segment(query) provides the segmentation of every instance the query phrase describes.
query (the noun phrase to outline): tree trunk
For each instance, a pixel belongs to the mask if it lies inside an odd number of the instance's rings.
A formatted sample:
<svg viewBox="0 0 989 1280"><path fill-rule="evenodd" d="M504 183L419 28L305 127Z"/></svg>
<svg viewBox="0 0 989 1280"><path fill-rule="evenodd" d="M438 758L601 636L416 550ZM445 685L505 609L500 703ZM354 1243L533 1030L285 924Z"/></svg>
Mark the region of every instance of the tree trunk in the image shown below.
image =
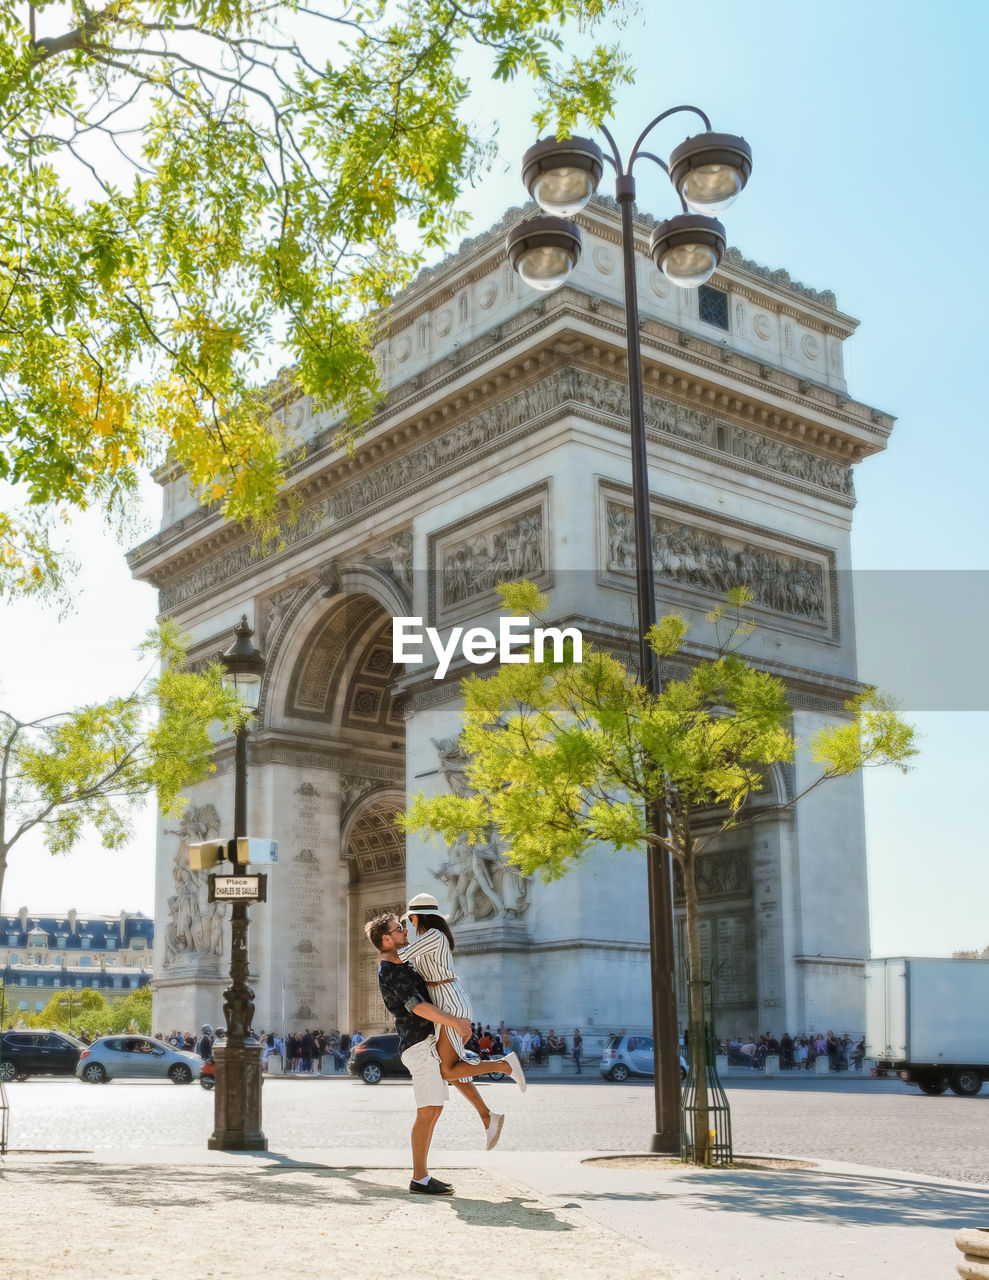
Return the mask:
<svg viewBox="0 0 989 1280"><path fill-rule="evenodd" d="M693 1135L693 1163L701 1165L709 1163L709 1121L707 1083L707 1040L704 1013L702 961L699 927L699 903L695 879L695 860L691 851L686 854L681 864L685 894L688 973L688 1003L690 1063L695 1083L697 1102Z"/></svg>

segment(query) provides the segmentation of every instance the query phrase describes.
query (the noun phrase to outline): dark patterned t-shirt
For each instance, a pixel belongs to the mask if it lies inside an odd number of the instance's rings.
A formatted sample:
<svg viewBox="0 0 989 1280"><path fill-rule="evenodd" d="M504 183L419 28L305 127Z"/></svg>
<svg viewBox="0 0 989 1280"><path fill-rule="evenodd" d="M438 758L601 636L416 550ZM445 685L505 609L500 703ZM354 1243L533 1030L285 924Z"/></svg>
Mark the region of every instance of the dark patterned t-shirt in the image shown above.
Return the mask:
<svg viewBox="0 0 989 1280"><path fill-rule="evenodd" d="M434 1023L411 1012L419 1004L429 1002L428 988L423 978L410 964L385 961L379 965L378 976L379 990L387 1009L394 1017L397 1031L400 1037L400 1052L432 1035L435 1029Z"/></svg>

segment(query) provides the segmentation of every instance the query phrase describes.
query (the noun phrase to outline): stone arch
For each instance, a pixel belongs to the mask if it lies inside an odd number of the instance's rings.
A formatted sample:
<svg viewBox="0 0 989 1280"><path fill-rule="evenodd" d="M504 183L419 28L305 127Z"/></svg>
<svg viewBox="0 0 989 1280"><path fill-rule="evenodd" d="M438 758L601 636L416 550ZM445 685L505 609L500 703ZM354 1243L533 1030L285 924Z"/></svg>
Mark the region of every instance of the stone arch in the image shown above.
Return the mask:
<svg viewBox="0 0 989 1280"><path fill-rule="evenodd" d="M267 950L272 1000L286 983L287 1030L300 1029L302 1024L349 1030L381 1024L384 1014L374 983L373 1003L368 988L368 963L374 979L374 955L362 934L366 909L401 901L405 892L404 839L397 850L391 815L405 803L405 722L391 689L404 669L392 661L391 622L396 601L385 576L373 567L359 566L300 579L259 602L259 620L268 667L256 747L256 769L269 763L273 834L284 846L283 914L272 918ZM298 863L300 851L311 855L305 865ZM297 952L301 943L310 948L301 960ZM353 874L360 863L365 874Z"/></svg>
<svg viewBox="0 0 989 1280"><path fill-rule="evenodd" d="M335 625L358 626L377 610L384 619L407 614L411 606L404 588L391 576L371 565L329 562L316 573L282 587L259 601L258 612L259 644L265 654L267 667L258 714L260 724L278 723L286 711L294 682L303 676L315 640Z"/></svg>
<svg viewBox="0 0 989 1280"><path fill-rule="evenodd" d="M385 909L400 914L404 910L406 889L405 836L395 825L394 816L404 807L405 795L396 789L371 792L353 802L342 823L342 846L349 870L350 968L349 1005L353 1024L365 1033L391 1030L392 1022L380 1000L376 980L377 960L364 935L365 922Z"/></svg>

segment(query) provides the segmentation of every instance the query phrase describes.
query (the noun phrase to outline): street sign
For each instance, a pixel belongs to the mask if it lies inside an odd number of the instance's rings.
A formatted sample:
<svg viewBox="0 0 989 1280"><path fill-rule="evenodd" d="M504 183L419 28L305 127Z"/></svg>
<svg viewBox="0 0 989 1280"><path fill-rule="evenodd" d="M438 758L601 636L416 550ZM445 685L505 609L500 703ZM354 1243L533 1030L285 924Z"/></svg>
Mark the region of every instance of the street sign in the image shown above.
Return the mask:
<svg viewBox="0 0 989 1280"><path fill-rule="evenodd" d="M208 898L209 902L266 901L266 874L250 875L225 875L211 874L208 879Z"/></svg>
<svg viewBox="0 0 989 1280"><path fill-rule="evenodd" d="M190 869L196 871L207 870L226 858L226 844L218 842L203 842L189 844L189 861Z"/></svg>
<svg viewBox="0 0 989 1280"><path fill-rule="evenodd" d="M278 859L278 842L267 838L241 837L236 840L236 861L238 865L245 865L249 863L276 863Z"/></svg>

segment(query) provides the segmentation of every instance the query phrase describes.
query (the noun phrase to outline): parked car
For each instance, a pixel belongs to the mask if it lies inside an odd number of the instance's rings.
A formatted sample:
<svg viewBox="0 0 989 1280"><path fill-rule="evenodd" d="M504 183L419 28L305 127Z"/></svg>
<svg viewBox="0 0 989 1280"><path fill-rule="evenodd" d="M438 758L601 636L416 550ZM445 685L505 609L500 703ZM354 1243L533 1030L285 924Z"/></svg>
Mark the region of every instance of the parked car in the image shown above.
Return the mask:
<svg viewBox="0 0 989 1280"><path fill-rule="evenodd" d="M655 1074L653 1037L644 1035L612 1035L604 1051L599 1064L600 1073L605 1079L624 1083L631 1075L651 1077ZM687 1077L687 1065L682 1055L679 1059L681 1081Z"/></svg>
<svg viewBox="0 0 989 1280"><path fill-rule="evenodd" d="M368 1037L352 1049L347 1062L348 1072L353 1075L359 1075L365 1084L374 1085L379 1083L384 1076L409 1077L410 1074L402 1062L399 1053L399 1037L396 1033Z"/></svg>
<svg viewBox="0 0 989 1280"><path fill-rule="evenodd" d="M29 1030L7 1030L0 1038L0 1080L6 1083L15 1080L22 1080L34 1075L72 1075L82 1052L87 1046L69 1032L33 1029Z"/></svg>
<svg viewBox="0 0 989 1280"><path fill-rule="evenodd" d="M101 1083L114 1079L137 1079L170 1080L176 1084L185 1084L198 1077L203 1063L198 1054L176 1049L165 1043L150 1037L125 1033L101 1038L83 1050L74 1071L79 1079L89 1083Z"/></svg>

